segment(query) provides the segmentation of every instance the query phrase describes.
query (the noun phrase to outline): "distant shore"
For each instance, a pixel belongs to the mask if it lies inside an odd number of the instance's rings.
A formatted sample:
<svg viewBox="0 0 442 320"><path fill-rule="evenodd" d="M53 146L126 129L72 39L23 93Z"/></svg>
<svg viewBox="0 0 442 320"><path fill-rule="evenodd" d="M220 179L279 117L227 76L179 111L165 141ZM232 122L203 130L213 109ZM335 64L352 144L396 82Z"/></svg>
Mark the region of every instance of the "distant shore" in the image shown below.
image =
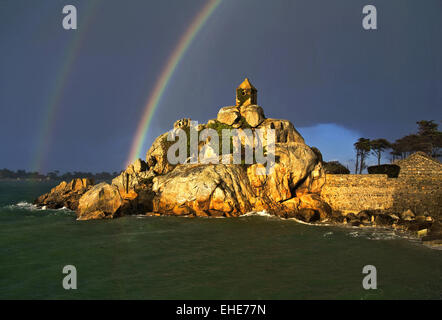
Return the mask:
<svg viewBox="0 0 442 320"><path fill-rule="evenodd" d="M31 172L24 170L17 170L15 171L4 168L5 169L0 169L0 181L39 181L37 182L50 181L58 182L65 181L70 181L76 178L88 178L94 181L109 181L117 176L122 172L117 171L111 172L105 172L105 171L97 173L87 172L82 172L76 171L72 172L60 173L60 171L56 170L44 174L37 172Z"/></svg>

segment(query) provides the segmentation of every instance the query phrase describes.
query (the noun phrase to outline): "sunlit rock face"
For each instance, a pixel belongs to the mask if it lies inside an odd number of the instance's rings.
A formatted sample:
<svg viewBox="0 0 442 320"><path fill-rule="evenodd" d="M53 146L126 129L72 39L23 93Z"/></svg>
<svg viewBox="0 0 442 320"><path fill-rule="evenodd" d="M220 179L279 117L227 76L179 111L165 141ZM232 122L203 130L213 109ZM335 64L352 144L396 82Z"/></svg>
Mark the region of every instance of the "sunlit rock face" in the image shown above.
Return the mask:
<svg viewBox="0 0 442 320"><path fill-rule="evenodd" d="M211 129L219 134L224 130L236 129L253 134L261 133L261 143L253 140L251 148L255 151L252 162L245 162L242 153L240 163L234 164L234 146L244 150L247 143L244 137L232 143L231 154L220 155L210 144L211 138L201 139L197 142L198 160L211 160L204 163L189 164L189 157L185 163L171 164L168 158L168 151L174 141L167 141L168 132L157 137L147 152L145 161L139 158L109 184L102 183L92 188L88 187L76 195L78 219L84 220L91 219L112 218L129 214L157 214L187 216L215 216L235 217L251 211L266 211L278 216L298 218L307 222L326 219L330 213L329 207L317 195L321 190L325 177L322 162L322 157L319 151L306 145L302 137L289 120L266 119L263 108L257 105L257 91L247 78L236 90L236 105L220 108L216 118L205 124L194 125L190 118L177 120L173 126L173 132L181 131L201 133L203 129ZM267 158L267 164L256 163L258 145L263 155L274 154L274 162ZM273 139L268 138L270 133L274 133Z"/></svg>
<svg viewBox="0 0 442 320"><path fill-rule="evenodd" d="M267 141L267 134L271 132L275 133L274 142L275 163L271 170L262 175L265 165L256 163L245 165L223 164L185 164L172 168L165 165L157 165L168 163L164 158L167 153L166 148L159 152L160 147L152 147L147 154L147 161L154 172L158 173L153 180L152 190L155 195L153 199L153 211L161 214L197 216L237 216L248 212L265 210L279 216L290 217L299 217L304 220L325 219L330 212L328 205L323 204L319 196L308 196L319 193L325 181L325 176L322 164L322 157L319 151L306 145L302 137L289 120L266 119L263 108L257 105L256 90L247 79L237 90L237 105L220 108L216 120L210 120L207 125L202 124L202 128L227 128L247 130L261 129L262 147L267 148L272 141ZM186 129L190 122L190 121L176 121L174 128ZM241 88L248 99L241 99ZM223 156L233 160L233 154ZM239 142L243 148L245 143L242 138ZM154 155L158 156L155 161L151 160ZM158 138L154 144L158 145Z"/></svg>
<svg viewBox="0 0 442 320"><path fill-rule="evenodd" d="M255 200L255 196L247 178L245 171L238 165L200 165L180 165L171 172L154 178L153 191L155 195L153 202L154 211L166 214L179 215L214 216L237 216L246 212L253 210L253 204Z"/></svg>
<svg viewBox="0 0 442 320"><path fill-rule="evenodd" d="M318 162L317 156L307 145L298 143L290 142L292 143L277 143L275 147L275 155L278 160L271 171L266 175L260 175L259 167L263 167L263 164L255 164L247 168L248 178L254 188L256 194L260 197L265 197L270 199L274 202L278 202L289 199L295 196L297 187L301 184L308 178Z"/></svg>
<svg viewBox="0 0 442 320"><path fill-rule="evenodd" d="M248 127L255 128L265 120L265 116L262 107L255 105L239 106L229 106L221 108L218 113L217 117L217 121L227 125L232 126L236 128L243 128Z"/></svg>
<svg viewBox="0 0 442 320"><path fill-rule="evenodd" d="M149 168L151 168L155 174L164 174L172 170L174 166L169 163L167 156L168 145L166 141L168 133L165 133L157 137L148 151L146 155L146 162Z"/></svg>
<svg viewBox="0 0 442 320"><path fill-rule="evenodd" d="M100 183L92 188L80 198L77 215L79 220L85 220L109 218L113 218L118 216L123 205L123 200L116 186L105 183Z"/></svg>
<svg viewBox="0 0 442 320"><path fill-rule="evenodd" d="M228 125L232 125L240 120L241 116L240 111L239 113L239 108L234 106L229 106L231 107L224 107L220 109L217 116L217 120L220 122Z"/></svg>
<svg viewBox="0 0 442 320"><path fill-rule="evenodd" d="M313 197L311 191L317 191L316 186L320 183L322 171L318 167L318 156L305 144L290 143L286 144L278 144L274 150L279 160L270 171L268 175L258 174L265 168L261 163L248 166L219 164L215 165L179 165L172 171L164 175L156 176L153 180L152 190L155 195L153 201L153 211L170 215L223 216L237 216L252 211L260 211L265 210L279 216L296 216L299 210L308 208L318 212L319 219L326 219L330 211L328 205L322 202L319 196ZM296 190L300 185L304 186L304 192L296 198ZM284 201L297 198L286 205Z"/></svg>
<svg viewBox="0 0 442 320"><path fill-rule="evenodd" d="M254 128L258 126L260 124L265 120L264 112L262 108L260 106L256 105L248 105L246 106L241 106L239 110L240 111L240 115L244 118L247 124Z"/></svg>

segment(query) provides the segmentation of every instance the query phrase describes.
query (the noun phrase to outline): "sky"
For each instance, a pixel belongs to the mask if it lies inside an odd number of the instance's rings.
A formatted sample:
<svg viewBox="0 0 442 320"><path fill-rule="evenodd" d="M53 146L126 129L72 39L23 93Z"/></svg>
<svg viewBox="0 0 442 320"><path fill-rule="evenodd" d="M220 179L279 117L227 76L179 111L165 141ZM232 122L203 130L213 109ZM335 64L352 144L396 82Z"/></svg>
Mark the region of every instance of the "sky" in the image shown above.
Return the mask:
<svg viewBox="0 0 442 320"><path fill-rule="evenodd" d="M333 0L222 0L196 36L183 56L166 87L147 133L143 156L156 136L172 128L174 120L186 117L202 122L215 118L219 108L235 104L235 89L247 76L258 90L258 104L262 106L267 117L289 119L303 136L307 144L320 149L326 161L338 160L352 168L354 155L353 143L360 137L396 139L416 131L416 120L442 120L442 1L438 0ZM203 0L48 0L42 1L0 0L0 168L35 170L45 173L52 170L69 171L116 171L124 168L143 111L157 81L180 38L207 2ZM64 30L62 9L67 3L77 7L78 19L76 30ZM377 10L377 30L362 29L363 7L367 4L375 5ZM390 162L387 153L382 161Z"/></svg>

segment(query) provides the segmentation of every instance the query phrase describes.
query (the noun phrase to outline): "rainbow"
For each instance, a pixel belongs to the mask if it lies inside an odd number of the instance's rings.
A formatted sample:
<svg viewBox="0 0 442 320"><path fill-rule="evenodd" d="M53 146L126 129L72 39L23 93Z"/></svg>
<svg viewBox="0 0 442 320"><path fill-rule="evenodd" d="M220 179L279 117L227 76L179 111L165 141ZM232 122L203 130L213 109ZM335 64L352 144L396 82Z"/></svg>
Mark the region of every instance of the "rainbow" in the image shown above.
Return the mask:
<svg viewBox="0 0 442 320"><path fill-rule="evenodd" d="M65 32L74 32L73 40L70 42L65 51L65 56L62 67L55 78L53 90L51 90L52 94L49 96L47 104L43 114L43 119L37 138L36 150L31 165L31 170L39 172L43 169L43 164L48 153L52 138L52 134L56 121L57 111L72 68L82 44L84 36L89 25L92 19L91 18L96 11L99 1L89 1L83 12L78 10L78 18L83 17L81 21L79 21L77 30L67 31Z"/></svg>
<svg viewBox="0 0 442 320"><path fill-rule="evenodd" d="M151 94L147 102L141 119L137 127L137 130L126 163L127 166L134 161L140 156L145 140L146 135L150 125L154 113L157 108L167 86L177 66L198 32L221 2L221 0L210 0L197 15L179 41L168 60L166 65L159 77Z"/></svg>

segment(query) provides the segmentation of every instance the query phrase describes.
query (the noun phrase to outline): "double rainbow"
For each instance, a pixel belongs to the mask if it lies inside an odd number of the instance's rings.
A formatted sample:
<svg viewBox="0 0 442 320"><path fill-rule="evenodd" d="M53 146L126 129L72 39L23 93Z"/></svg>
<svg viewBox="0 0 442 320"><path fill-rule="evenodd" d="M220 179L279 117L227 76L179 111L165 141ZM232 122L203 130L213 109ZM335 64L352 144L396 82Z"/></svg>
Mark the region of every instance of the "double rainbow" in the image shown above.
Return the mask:
<svg viewBox="0 0 442 320"><path fill-rule="evenodd" d="M43 119L37 138L36 150L31 165L31 170L34 171L41 172L44 168L44 162L47 158L51 142L57 115L61 99L77 56L80 50L87 30L90 24L93 20L92 18L96 12L101 0L95 1L88 1L82 12L79 12L79 17L83 17L79 24L77 30L65 31L66 32L74 32L73 39L69 44L64 52L65 56L63 63L55 79L53 90L51 90L52 93L49 97L45 108L43 112Z"/></svg>

